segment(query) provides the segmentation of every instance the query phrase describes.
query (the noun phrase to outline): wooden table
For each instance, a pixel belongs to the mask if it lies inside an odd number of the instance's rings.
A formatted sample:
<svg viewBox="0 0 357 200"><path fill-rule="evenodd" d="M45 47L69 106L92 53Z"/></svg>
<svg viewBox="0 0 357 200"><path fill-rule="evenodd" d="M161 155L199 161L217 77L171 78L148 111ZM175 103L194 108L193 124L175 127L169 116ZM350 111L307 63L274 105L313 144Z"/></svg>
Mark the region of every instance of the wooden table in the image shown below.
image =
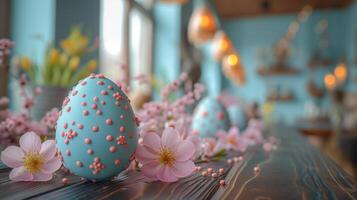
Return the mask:
<svg viewBox="0 0 357 200"><path fill-rule="evenodd" d="M210 199L285 199L357 199L357 183L336 164L313 147L293 128L276 127L268 132L280 139L281 143L276 151L267 154L258 146L250 148L244 155L244 160L230 165L224 160L212 163L205 163L201 166L212 166L216 169L223 167L227 170L217 179L201 176L200 173L196 173L175 183L148 182L138 171L123 172L114 181L92 183L73 176L67 175L62 172L58 172L52 181L45 183L22 182L16 183L9 181L8 176L10 169L0 165L0 199L83 199ZM61 180L64 175L70 179L69 184L64 185ZM228 184L224 187L220 187L219 180L224 178ZM255 173L253 168L258 165L261 169L260 173Z"/></svg>

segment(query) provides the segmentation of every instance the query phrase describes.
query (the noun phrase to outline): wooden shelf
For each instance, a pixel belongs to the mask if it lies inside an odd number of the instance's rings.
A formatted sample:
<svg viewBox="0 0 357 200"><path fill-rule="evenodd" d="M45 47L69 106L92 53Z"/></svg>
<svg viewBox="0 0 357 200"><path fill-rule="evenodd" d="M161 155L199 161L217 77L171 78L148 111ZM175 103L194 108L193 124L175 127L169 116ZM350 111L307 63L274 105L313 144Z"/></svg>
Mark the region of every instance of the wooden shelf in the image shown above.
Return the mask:
<svg viewBox="0 0 357 200"><path fill-rule="evenodd" d="M259 68L257 71L258 74L262 76L289 76L298 74L300 72L296 69L291 67L273 66L275 67L263 68Z"/></svg>
<svg viewBox="0 0 357 200"><path fill-rule="evenodd" d="M311 59L309 62L308 68L313 69L322 68L326 68L330 67L333 63L331 60L327 59Z"/></svg>
<svg viewBox="0 0 357 200"><path fill-rule="evenodd" d="M269 96L269 94L266 98L267 101L282 102L291 102L295 100L293 99L295 99L293 94L288 94L290 95L287 95L283 96L285 95L273 96Z"/></svg>

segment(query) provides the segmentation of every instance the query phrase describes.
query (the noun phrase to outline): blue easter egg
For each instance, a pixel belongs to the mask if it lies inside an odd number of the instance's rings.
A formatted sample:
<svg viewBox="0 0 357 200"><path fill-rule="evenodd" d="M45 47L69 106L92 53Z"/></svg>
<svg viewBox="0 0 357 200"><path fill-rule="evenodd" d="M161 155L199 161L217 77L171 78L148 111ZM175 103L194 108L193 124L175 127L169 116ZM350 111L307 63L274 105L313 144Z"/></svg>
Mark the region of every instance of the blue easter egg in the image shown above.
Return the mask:
<svg viewBox="0 0 357 200"><path fill-rule="evenodd" d="M194 112L192 123L192 131L198 133L202 137L213 137L216 135L217 131L222 130L227 131L230 127L231 123L230 122L229 116L226 109L223 104L213 97L206 97L198 104Z"/></svg>
<svg viewBox="0 0 357 200"><path fill-rule="evenodd" d="M76 175L93 180L100 180L107 179L116 175L126 169L133 157L138 142L136 119L128 98L120 88L114 83L100 74L96 75L93 74L81 81L72 90L64 100L57 124L56 135L57 147L62 157L64 166Z"/></svg>
<svg viewBox="0 0 357 200"><path fill-rule="evenodd" d="M232 126L236 126L237 127L241 130L243 130L246 128L247 124L247 117L244 111L244 109L237 105L231 105L233 106L229 106L227 109L230 119Z"/></svg>

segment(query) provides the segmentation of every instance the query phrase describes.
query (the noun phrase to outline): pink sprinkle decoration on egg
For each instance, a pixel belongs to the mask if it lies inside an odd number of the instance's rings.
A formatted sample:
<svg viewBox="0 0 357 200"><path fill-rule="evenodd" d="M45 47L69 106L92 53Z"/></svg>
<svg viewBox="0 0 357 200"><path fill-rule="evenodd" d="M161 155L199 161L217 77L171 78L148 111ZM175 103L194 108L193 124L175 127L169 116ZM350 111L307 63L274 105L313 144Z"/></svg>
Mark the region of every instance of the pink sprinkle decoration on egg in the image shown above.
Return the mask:
<svg viewBox="0 0 357 200"><path fill-rule="evenodd" d="M66 151L66 155L69 156L71 155L71 152L68 148Z"/></svg>
<svg viewBox="0 0 357 200"><path fill-rule="evenodd" d="M81 84L82 85L86 85L88 83L86 81L82 81Z"/></svg>
<svg viewBox="0 0 357 200"><path fill-rule="evenodd" d="M86 96L86 94L82 94L82 97L85 98Z"/></svg>
<svg viewBox="0 0 357 200"><path fill-rule="evenodd" d="M102 90L101 93L103 95L108 95L108 92L104 90Z"/></svg>
<svg viewBox="0 0 357 200"><path fill-rule="evenodd" d="M97 126L93 126L92 129L94 132L98 132L99 131L99 127Z"/></svg>
<svg viewBox="0 0 357 200"><path fill-rule="evenodd" d="M108 87L106 87L110 90L113 90L113 86L112 85L108 85Z"/></svg>
<svg viewBox="0 0 357 200"><path fill-rule="evenodd" d="M85 143L87 144L91 144L91 139L89 138L85 138Z"/></svg>
<svg viewBox="0 0 357 200"><path fill-rule="evenodd" d="M125 130L124 126L121 126L120 128L120 132L124 132Z"/></svg>
<svg viewBox="0 0 357 200"><path fill-rule="evenodd" d="M94 97L93 100L93 101L98 102L99 100L99 98L98 97Z"/></svg>
<svg viewBox="0 0 357 200"><path fill-rule="evenodd" d="M111 120L110 118L106 120L106 124L108 125L112 125L113 123L112 118Z"/></svg>
<svg viewBox="0 0 357 200"><path fill-rule="evenodd" d="M114 137L111 135L107 135L106 138L106 140L110 142L113 141Z"/></svg>
<svg viewBox="0 0 357 200"><path fill-rule="evenodd" d="M223 120L224 118L224 113L222 112L218 112L216 116L217 119L219 120Z"/></svg>
<svg viewBox="0 0 357 200"><path fill-rule="evenodd" d="M90 156L91 155L95 152L91 149L88 149L87 152Z"/></svg>
<svg viewBox="0 0 357 200"><path fill-rule="evenodd" d="M212 173L212 175L210 175L214 178L217 178L218 176L218 174L216 173Z"/></svg>
<svg viewBox="0 0 357 200"><path fill-rule="evenodd" d="M86 106L88 104L85 102L81 102L82 107L83 106Z"/></svg>
<svg viewBox="0 0 357 200"><path fill-rule="evenodd" d="M89 112L88 110L84 110L83 113L84 116L86 116L90 113Z"/></svg>
<svg viewBox="0 0 357 200"><path fill-rule="evenodd" d="M104 76L103 74L97 74L96 77L101 79L105 77Z"/></svg>
<svg viewBox="0 0 357 200"><path fill-rule="evenodd" d="M120 115L120 119L124 119L124 115Z"/></svg>
<svg viewBox="0 0 357 200"><path fill-rule="evenodd" d="M78 126L78 129L83 129L83 125L82 124L78 124L77 128Z"/></svg>
<svg viewBox="0 0 357 200"><path fill-rule="evenodd" d="M78 93L77 89L76 91L74 91L72 92L72 96L76 96Z"/></svg>
<svg viewBox="0 0 357 200"><path fill-rule="evenodd" d="M97 84L100 85L104 85L104 82L100 80L101 81L97 81Z"/></svg>
<svg viewBox="0 0 357 200"><path fill-rule="evenodd" d="M117 159L114 161L115 165L120 165L120 161L121 160Z"/></svg>
<svg viewBox="0 0 357 200"><path fill-rule="evenodd" d="M68 138L67 140L66 138L64 141L65 144L68 144L69 142Z"/></svg>
<svg viewBox="0 0 357 200"><path fill-rule="evenodd" d="M68 184L69 182L68 178L63 178L62 181L63 184Z"/></svg>
<svg viewBox="0 0 357 200"><path fill-rule="evenodd" d="M66 122L63 126L64 129L67 129L68 126Z"/></svg>
<svg viewBox="0 0 357 200"><path fill-rule="evenodd" d="M102 111L98 110L97 110L96 114L98 115L102 115Z"/></svg>
<svg viewBox="0 0 357 200"><path fill-rule="evenodd" d="M101 101L102 106L103 105L106 105L106 102L105 101Z"/></svg>
<svg viewBox="0 0 357 200"><path fill-rule="evenodd" d="M96 110L97 109L97 105L95 104L93 104L91 105L92 109Z"/></svg>
<svg viewBox="0 0 357 200"><path fill-rule="evenodd" d="M224 179L221 179L223 180L219 180L221 181L219 182L221 186L225 186L226 184Z"/></svg>
<svg viewBox="0 0 357 200"><path fill-rule="evenodd" d="M73 119L71 122L72 125L75 125L75 121Z"/></svg>
<svg viewBox="0 0 357 200"><path fill-rule="evenodd" d="M67 112L70 112L71 111L71 107L69 107L71 106L67 107Z"/></svg>
<svg viewBox="0 0 357 200"><path fill-rule="evenodd" d="M100 158L99 157L95 157L94 160L94 162L100 162Z"/></svg>
<svg viewBox="0 0 357 200"><path fill-rule="evenodd" d="M117 148L115 146L111 146L109 149L109 151L113 153L116 152Z"/></svg>
<svg viewBox="0 0 357 200"><path fill-rule="evenodd" d="M79 167L83 167L83 163L80 161L76 161L76 165Z"/></svg>

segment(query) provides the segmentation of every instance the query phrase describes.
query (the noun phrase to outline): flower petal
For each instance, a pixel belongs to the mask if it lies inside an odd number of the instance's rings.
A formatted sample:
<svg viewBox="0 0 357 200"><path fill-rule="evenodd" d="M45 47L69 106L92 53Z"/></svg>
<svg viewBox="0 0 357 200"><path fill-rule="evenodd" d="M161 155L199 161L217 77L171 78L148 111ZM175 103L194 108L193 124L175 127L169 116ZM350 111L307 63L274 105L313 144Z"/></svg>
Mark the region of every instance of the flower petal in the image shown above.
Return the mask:
<svg viewBox="0 0 357 200"><path fill-rule="evenodd" d="M145 164L145 163L155 159L159 156L154 152L150 150L152 149L146 147L143 145L138 145L137 150L136 148L135 156L140 163Z"/></svg>
<svg viewBox="0 0 357 200"><path fill-rule="evenodd" d="M147 162L147 163L143 165L141 169L143 174L147 177L151 179L153 179L157 180L157 175L159 171L161 171L163 170L160 168L164 167L156 160L152 160L154 161Z"/></svg>
<svg viewBox="0 0 357 200"><path fill-rule="evenodd" d="M56 144L55 140L49 140L45 141L42 145L40 150L40 154L44 160L45 162L50 160L55 156L56 152Z"/></svg>
<svg viewBox="0 0 357 200"><path fill-rule="evenodd" d="M230 128L229 133L229 135L239 135L239 128L234 126L235 127Z"/></svg>
<svg viewBox="0 0 357 200"><path fill-rule="evenodd" d="M165 182L174 182L178 180L178 179L173 172L172 168L167 166L165 166L161 167L158 171L157 175L156 175L159 180Z"/></svg>
<svg viewBox="0 0 357 200"><path fill-rule="evenodd" d="M20 137L20 142L19 140L20 146L26 153L35 152L39 152L41 148L41 140L39 136L35 133L33 132L28 132L26 133Z"/></svg>
<svg viewBox="0 0 357 200"><path fill-rule="evenodd" d="M52 174L48 174L40 172L33 175L33 181L47 181L51 180L53 176Z"/></svg>
<svg viewBox="0 0 357 200"><path fill-rule="evenodd" d="M33 179L33 175L27 171L25 169L22 165L21 167L19 167L15 168L11 171L9 176L10 180L17 181L32 181Z"/></svg>
<svg viewBox="0 0 357 200"><path fill-rule="evenodd" d="M168 148L171 147L171 148L175 148L179 141L180 143L181 139L179 134L175 129L171 127L167 127L163 132L162 139L161 138L162 144L162 145Z"/></svg>
<svg viewBox="0 0 357 200"><path fill-rule="evenodd" d="M42 168L41 169L42 172L48 174L50 174L56 171L61 167L62 163L62 162L55 157L52 158L52 159L43 164Z"/></svg>
<svg viewBox="0 0 357 200"><path fill-rule="evenodd" d="M5 149L5 150L1 152L1 160L4 164L8 166L8 167L15 168L22 166L22 162L24 155L24 153L22 149L16 146L10 146Z"/></svg>
<svg viewBox="0 0 357 200"><path fill-rule="evenodd" d="M150 133L146 134L143 138L143 145L145 145L145 147L149 148L156 152L159 150L160 146L160 141L161 141L159 136L155 133Z"/></svg>
<svg viewBox="0 0 357 200"><path fill-rule="evenodd" d="M194 165L193 161L187 161L185 162L176 162L173 167L172 170L175 175L175 176L180 177L180 178L189 176L194 170L195 165Z"/></svg>
<svg viewBox="0 0 357 200"><path fill-rule="evenodd" d="M186 140L182 140L176 147L175 151L175 156L177 161L184 161L188 160L194 155L196 150L194 145L190 141Z"/></svg>

